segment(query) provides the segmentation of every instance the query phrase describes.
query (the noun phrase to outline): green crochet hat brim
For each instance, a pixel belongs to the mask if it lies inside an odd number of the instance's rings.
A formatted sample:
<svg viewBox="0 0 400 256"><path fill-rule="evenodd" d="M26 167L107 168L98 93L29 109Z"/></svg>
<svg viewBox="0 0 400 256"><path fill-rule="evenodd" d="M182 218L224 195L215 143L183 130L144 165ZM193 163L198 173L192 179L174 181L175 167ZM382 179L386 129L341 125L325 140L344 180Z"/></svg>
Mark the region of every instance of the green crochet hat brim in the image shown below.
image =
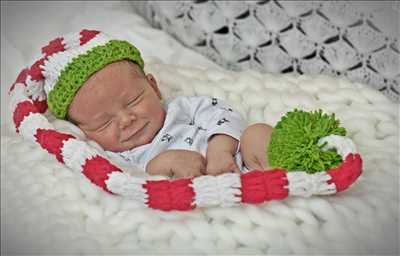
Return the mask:
<svg viewBox="0 0 400 256"><path fill-rule="evenodd" d="M48 108L51 113L60 119L66 119L68 108L80 87L88 80L90 76L104 67L109 64L121 60L129 60L135 63L143 70L144 66L144 62L138 49L128 42L120 40L111 40L104 45L95 47L86 53L74 58L65 68L60 74L59 78L55 85L53 90L49 92L47 98Z"/></svg>

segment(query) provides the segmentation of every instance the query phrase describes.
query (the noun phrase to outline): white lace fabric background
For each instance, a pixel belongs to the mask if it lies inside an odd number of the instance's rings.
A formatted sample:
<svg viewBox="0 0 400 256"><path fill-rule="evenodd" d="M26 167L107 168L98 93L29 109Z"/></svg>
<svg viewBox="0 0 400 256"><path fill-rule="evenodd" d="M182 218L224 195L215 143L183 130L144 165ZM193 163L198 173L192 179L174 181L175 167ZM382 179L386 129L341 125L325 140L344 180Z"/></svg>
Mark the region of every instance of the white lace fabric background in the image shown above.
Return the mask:
<svg viewBox="0 0 400 256"><path fill-rule="evenodd" d="M400 54L399 39L400 9L398 1L298 1L264 0L262 1L145 1L132 3L136 8L153 26L162 28L187 46L203 54L222 66L234 70L252 69L263 72L309 74L327 74L331 76L344 76L353 81L362 82L380 91L395 101L399 101L400 87Z"/></svg>
<svg viewBox="0 0 400 256"><path fill-rule="evenodd" d="M67 32L79 30L83 27L102 30L117 37L131 41L142 51L148 72L152 72L158 81L164 97L169 98L179 95L209 95L222 98L235 106L250 122L264 122L274 125L284 113L296 107L308 110L320 108L329 113L335 112L362 155L364 162L364 173L349 190L333 196L305 198L294 197L281 201L273 201L258 205L244 205L239 207L199 209L189 212L165 212L144 208L133 201L107 194L87 181L82 175L74 173L38 146L25 141L15 133L7 115L1 114L2 122L8 120L1 128L1 253L37 255L82 254L98 255L123 254L283 254L399 254L399 171L399 129L398 104L392 102L379 92L360 83L352 82L344 78L290 74L264 74L251 70L244 72L227 71L195 52L183 46L163 31L154 29L139 16L134 14L128 3L114 2L47 2L39 4L31 2L2 4L1 70L2 112L8 99L4 93L15 79L22 66L32 60L39 48L55 37ZM67 122L57 121L53 123L58 130L72 133L78 137L85 139L81 131ZM138 171L131 169L133 175Z"/></svg>

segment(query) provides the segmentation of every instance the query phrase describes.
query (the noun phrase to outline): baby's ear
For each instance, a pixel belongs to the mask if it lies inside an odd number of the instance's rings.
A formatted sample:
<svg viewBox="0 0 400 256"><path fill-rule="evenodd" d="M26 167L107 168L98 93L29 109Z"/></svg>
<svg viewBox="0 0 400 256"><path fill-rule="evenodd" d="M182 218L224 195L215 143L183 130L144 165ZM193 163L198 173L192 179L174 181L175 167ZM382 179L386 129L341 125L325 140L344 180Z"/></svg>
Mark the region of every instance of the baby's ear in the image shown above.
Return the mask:
<svg viewBox="0 0 400 256"><path fill-rule="evenodd" d="M155 92L160 99L162 99L162 96L160 90L159 90L157 82L155 78L152 74L148 73L147 75L146 73L146 78L149 84Z"/></svg>

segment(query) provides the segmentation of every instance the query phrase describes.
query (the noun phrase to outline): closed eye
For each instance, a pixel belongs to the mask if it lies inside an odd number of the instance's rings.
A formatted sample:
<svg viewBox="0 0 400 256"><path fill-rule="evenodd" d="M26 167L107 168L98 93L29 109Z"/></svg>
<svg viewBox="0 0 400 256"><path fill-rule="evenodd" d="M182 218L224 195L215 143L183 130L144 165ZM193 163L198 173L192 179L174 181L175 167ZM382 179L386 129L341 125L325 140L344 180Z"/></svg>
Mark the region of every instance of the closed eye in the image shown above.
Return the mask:
<svg viewBox="0 0 400 256"><path fill-rule="evenodd" d="M141 100L143 93L144 95L144 89L141 93L130 101L128 102L127 106L131 106L135 104L140 101L140 98Z"/></svg>
<svg viewBox="0 0 400 256"><path fill-rule="evenodd" d="M96 131L102 131L104 130L111 125L112 121L112 119L109 120L98 128L97 127Z"/></svg>

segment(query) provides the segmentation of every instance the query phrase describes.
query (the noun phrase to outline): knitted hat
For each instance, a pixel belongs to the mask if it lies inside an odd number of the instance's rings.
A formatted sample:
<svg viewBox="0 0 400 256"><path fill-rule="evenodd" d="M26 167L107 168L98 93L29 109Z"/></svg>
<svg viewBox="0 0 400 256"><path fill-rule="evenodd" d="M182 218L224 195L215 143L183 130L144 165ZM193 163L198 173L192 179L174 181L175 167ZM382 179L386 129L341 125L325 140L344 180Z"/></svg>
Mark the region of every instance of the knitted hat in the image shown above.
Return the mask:
<svg viewBox="0 0 400 256"><path fill-rule="evenodd" d="M121 60L127 59L135 63L143 70L144 63L138 49L128 42L120 40L114 40L102 32L84 29L78 33L70 34L54 39L46 46L42 48L43 57L32 66L40 68L32 79L37 81L44 80L43 88L47 98L48 109L59 119L65 119L68 111L68 108L78 90L89 78L93 74L109 64Z"/></svg>

